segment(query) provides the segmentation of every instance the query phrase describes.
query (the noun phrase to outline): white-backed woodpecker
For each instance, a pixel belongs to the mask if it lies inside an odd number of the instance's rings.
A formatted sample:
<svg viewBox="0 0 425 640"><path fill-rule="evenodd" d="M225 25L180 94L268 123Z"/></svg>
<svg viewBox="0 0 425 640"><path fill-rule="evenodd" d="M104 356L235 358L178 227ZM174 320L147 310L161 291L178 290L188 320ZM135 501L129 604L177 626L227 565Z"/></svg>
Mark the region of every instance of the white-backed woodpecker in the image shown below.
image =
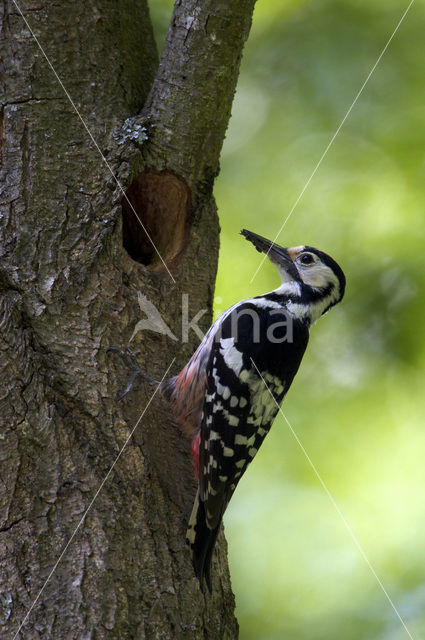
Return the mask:
<svg viewBox="0 0 425 640"><path fill-rule="evenodd" d="M192 438L192 450L198 482L198 489L188 527L187 539L190 546L195 570L201 584L204 576L211 590L210 567L212 554L223 515L240 479L257 452L268 432L297 371L308 343L310 326L343 298L345 287L345 277L340 267L330 256L310 246L284 248L250 231L242 230L242 234L261 252L265 252L278 269L283 283L271 292L239 302L227 310L214 322L190 360L178 375L165 381L161 388L172 404L174 412L184 429Z"/></svg>

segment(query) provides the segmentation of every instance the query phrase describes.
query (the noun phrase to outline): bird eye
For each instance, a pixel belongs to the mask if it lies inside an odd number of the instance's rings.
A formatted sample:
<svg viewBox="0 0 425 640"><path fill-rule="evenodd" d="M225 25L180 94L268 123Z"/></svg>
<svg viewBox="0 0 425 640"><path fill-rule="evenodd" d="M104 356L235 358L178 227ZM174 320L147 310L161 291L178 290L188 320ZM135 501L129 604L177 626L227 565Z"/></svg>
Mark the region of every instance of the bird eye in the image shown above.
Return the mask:
<svg viewBox="0 0 425 640"><path fill-rule="evenodd" d="M304 253L306 254L302 254L299 258L299 262L304 265L310 265L314 263L315 262L315 258L313 254L309 253Z"/></svg>

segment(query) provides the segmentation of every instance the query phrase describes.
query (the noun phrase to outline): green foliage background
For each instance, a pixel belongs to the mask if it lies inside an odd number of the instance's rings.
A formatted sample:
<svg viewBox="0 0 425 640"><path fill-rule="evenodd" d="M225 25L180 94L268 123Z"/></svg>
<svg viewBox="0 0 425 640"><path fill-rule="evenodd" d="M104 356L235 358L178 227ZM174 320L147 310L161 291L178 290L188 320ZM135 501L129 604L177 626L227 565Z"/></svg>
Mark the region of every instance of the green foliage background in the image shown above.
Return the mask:
<svg viewBox="0 0 425 640"><path fill-rule="evenodd" d="M348 283L345 301L313 327L310 345L300 371L282 408L350 528L351 535L285 421L279 417L259 454L241 482L224 519L242 640L401 640L409 637L352 537L356 537L415 640L425 637L425 507L424 297L425 91L424 63L425 3L416 1L278 239L285 247L308 243L328 252L344 267ZM408 2L365 0L325 1L259 0L244 60L216 188L222 230L220 260L215 302L216 315L238 300L275 288L280 282L273 266L266 262L250 284L262 257L238 233L244 227L274 238L403 13ZM164 37L172 4L154 0L152 10L159 39Z"/></svg>

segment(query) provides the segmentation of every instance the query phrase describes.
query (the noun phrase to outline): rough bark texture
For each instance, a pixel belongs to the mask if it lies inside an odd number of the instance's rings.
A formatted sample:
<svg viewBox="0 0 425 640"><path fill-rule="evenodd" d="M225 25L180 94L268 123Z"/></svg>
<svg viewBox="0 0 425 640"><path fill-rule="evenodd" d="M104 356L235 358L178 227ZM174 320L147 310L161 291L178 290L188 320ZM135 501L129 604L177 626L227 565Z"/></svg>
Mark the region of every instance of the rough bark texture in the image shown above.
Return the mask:
<svg viewBox="0 0 425 640"><path fill-rule="evenodd" d="M153 386L143 381L120 404L115 401L129 374L119 359L105 352L110 345L125 347L141 317L136 293L140 291L155 304L174 333L180 336L182 293L189 293L189 317L206 307L208 311L200 323L205 329L210 320L218 249L218 224L212 188L235 87L243 44L248 34L254 1L177 1L160 68L145 0L97 1L63 0L59 3L29 0L17 2L115 174L129 195L126 200L18 12L13 0L3 0L1 7L0 72L0 139L1 179L0 216L0 325L0 633L2 638L102 639L131 638L236 638L237 630L223 535L213 565L213 596L200 592L183 538L195 490L188 440L171 420L165 399L156 394L104 485L100 486L153 394ZM186 345L153 332L140 332L131 343L143 367L159 379L175 357L170 374L176 373L193 351L198 340L192 332ZM29 610L89 506L89 511L34 606ZM147 237L142 224L167 264L168 271Z"/></svg>

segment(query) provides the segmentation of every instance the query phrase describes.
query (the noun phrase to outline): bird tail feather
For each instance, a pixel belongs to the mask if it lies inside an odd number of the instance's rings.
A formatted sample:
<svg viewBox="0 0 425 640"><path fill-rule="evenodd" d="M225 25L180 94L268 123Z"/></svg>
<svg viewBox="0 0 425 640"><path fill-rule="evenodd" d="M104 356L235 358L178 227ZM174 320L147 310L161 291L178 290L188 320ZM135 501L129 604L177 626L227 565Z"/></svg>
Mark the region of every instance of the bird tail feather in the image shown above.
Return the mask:
<svg viewBox="0 0 425 640"><path fill-rule="evenodd" d="M194 503L187 531L186 538L190 546L194 568L202 589L204 577L210 592L212 591L210 572L211 561L213 551L219 530L220 522L215 529L210 529L207 524L204 502L200 501L199 490L198 491Z"/></svg>

